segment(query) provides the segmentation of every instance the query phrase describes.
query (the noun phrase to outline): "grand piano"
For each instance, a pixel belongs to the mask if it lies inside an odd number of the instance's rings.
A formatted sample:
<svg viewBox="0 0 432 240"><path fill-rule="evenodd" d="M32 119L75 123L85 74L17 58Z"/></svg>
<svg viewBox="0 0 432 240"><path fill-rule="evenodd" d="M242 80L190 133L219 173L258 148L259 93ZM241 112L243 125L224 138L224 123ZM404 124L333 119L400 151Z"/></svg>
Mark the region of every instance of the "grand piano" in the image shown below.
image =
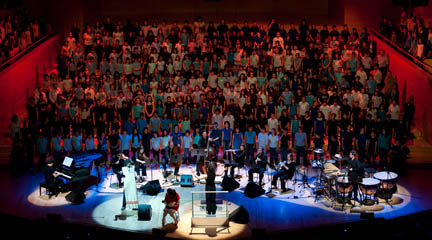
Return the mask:
<svg viewBox="0 0 432 240"><path fill-rule="evenodd" d="M66 156L63 162L60 166L55 166L55 171L60 174L61 177L68 181L74 182L83 180L89 176L90 174L93 161L103 161L103 155L95 151L87 151L80 153L74 154L68 157Z"/></svg>

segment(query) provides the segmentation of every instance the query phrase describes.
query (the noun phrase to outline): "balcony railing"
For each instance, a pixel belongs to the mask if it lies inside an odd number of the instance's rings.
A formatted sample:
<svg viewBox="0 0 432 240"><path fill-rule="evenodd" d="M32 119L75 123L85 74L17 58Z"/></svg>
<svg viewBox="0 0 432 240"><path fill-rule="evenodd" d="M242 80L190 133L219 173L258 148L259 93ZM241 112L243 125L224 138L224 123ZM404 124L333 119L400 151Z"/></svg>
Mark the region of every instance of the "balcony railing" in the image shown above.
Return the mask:
<svg viewBox="0 0 432 240"><path fill-rule="evenodd" d="M10 58L6 61L0 65L0 71L4 70L5 68L9 66L13 63L32 50L51 37L56 34L53 32L47 34L36 41L29 46L22 50L16 55Z"/></svg>
<svg viewBox="0 0 432 240"><path fill-rule="evenodd" d="M418 66L430 74L432 74L432 66L425 63L407 51L378 32L379 31L373 30L372 32L373 36L379 39L391 47L399 53Z"/></svg>

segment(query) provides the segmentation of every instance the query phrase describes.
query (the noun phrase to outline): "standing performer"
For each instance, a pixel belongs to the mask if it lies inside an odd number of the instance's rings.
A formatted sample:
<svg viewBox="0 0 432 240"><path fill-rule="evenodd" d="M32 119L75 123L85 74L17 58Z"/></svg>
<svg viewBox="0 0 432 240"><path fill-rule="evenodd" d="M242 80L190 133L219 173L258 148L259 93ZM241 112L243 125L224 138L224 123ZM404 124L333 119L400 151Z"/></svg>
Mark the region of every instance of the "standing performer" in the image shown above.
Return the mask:
<svg viewBox="0 0 432 240"><path fill-rule="evenodd" d="M272 184L272 188L276 188L278 178L280 179L281 183L282 192L287 192L287 190L285 184L285 180L291 179L294 175L295 171L295 163L292 159L292 153L288 153L288 159L285 161L281 163L281 166L277 173L273 176Z"/></svg>
<svg viewBox="0 0 432 240"><path fill-rule="evenodd" d="M124 161L127 162L123 168L122 166L122 171L124 176L125 176L124 184L123 197L123 201L122 210L128 209L129 210L133 210L138 208L138 200L136 184L135 177L135 166L130 163L132 162L123 155L122 157L128 159Z"/></svg>
<svg viewBox="0 0 432 240"><path fill-rule="evenodd" d="M215 180L216 173L215 172L215 162L211 160L208 164L207 169L207 174L205 190L208 191L216 191ZM217 206L216 205L216 193L206 193L206 206L207 214L212 215L216 213Z"/></svg>
<svg viewBox="0 0 432 240"><path fill-rule="evenodd" d="M363 169L362 164L356 157L356 153L354 150L349 153L349 158L347 167L348 169L348 176L351 182L353 182L353 186L354 200L357 200L358 190L358 183L362 181L362 177L364 174L364 167Z"/></svg>
<svg viewBox="0 0 432 240"><path fill-rule="evenodd" d="M178 125L174 125L174 130L171 134L170 142L171 158L171 164L174 165L175 170L174 171L174 176L178 176L179 169L182 162L181 151L181 147L183 144L182 134L179 130L179 129Z"/></svg>
<svg viewBox="0 0 432 240"><path fill-rule="evenodd" d="M204 151L206 151L208 150L207 148L209 143L207 133L206 131L203 131L202 136L202 138L200 138L198 146L200 146L198 147ZM203 158L200 154L197 158L196 165L196 172L197 176L200 176L200 168L202 165L204 161L203 162ZM208 155L208 152L207 153Z"/></svg>

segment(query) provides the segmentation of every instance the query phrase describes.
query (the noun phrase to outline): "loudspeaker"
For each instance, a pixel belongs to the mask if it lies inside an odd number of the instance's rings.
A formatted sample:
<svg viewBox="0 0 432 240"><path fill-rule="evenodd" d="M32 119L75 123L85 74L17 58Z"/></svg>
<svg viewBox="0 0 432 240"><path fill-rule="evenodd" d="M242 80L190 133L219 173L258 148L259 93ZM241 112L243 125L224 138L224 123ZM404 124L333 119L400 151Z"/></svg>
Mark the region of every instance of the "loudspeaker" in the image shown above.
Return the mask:
<svg viewBox="0 0 432 240"><path fill-rule="evenodd" d="M165 230L156 228L152 228L152 235L160 237L165 237L165 236L167 233Z"/></svg>
<svg viewBox="0 0 432 240"><path fill-rule="evenodd" d="M255 198L265 193L264 189L258 185L252 182L249 182L246 187L244 191L245 196L251 198Z"/></svg>
<svg viewBox="0 0 432 240"><path fill-rule="evenodd" d="M80 204L84 202L85 196L83 192L82 192L79 188L72 191L67 195L66 194L65 199L73 204Z"/></svg>
<svg viewBox="0 0 432 240"><path fill-rule="evenodd" d="M253 228L252 231L252 235L255 237L264 237L268 234L267 233L265 228Z"/></svg>
<svg viewBox="0 0 432 240"><path fill-rule="evenodd" d="M240 206L232 212L231 212L229 216L229 220L234 222L236 223L243 224L247 224L249 221L249 215L246 209L242 206Z"/></svg>
<svg viewBox="0 0 432 240"><path fill-rule="evenodd" d="M240 187L240 185L234 178L225 176L222 181L221 186L222 187L224 191L228 191L231 192Z"/></svg>
<svg viewBox="0 0 432 240"><path fill-rule="evenodd" d="M193 180L192 175L181 175L180 184L181 187L192 187L193 185Z"/></svg>
<svg viewBox="0 0 432 240"><path fill-rule="evenodd" d="M362 219L366 219L369 220L374 219L374 212L361 212L360 214L360 218Z"/></svg>
<svg viewBox="0 0 432 240"><path fill-rule="evenodd" d="M99 178L95 176L89 176L83 180L82 187L84 192L89 188L92 186L97 185L98 185L99 181Z"/></svg>
<svg viewBox="0 0 432 240"><path fill-rule="evenodd" d="M61 221L62 217L62 215L60 214L47 214L46 216L46 220L49 221L53 222L57 222Z"/></svg>
<svg viewBox="0 0 432 240"><path fill-rule="evenodd" d="M156 195L161 191L161 187L159 181L160 180L152 180L154 181L149 181L145 186L144 184L144 189L143 189L146 194L151 195Z"/></svg>
<svg viewBox="0 0 432 240"><path fill-rule="evenodd" d="M139 204L138 207L138 221L150 221L151 219L152 214L152 210L151 205L143 204Z"/></svg>

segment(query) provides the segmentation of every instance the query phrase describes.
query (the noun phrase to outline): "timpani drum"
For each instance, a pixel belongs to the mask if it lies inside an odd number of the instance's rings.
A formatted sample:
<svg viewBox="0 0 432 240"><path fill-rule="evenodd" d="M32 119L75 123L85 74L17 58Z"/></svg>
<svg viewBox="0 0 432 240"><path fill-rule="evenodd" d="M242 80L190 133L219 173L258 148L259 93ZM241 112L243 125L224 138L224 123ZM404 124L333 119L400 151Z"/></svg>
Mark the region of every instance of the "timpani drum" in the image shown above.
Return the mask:
<svg viewBox="0 0 432 240"><path fill-rule="evenodd" d="M323 184L325 189L325 193L330 199L334 198L336 194L335 185L336 180L337 176L336 174L323 174L322 178L323 180Z"/></svg>
<svg viewBox="0 0 432 240"><path fill-rule="evenodd" d="M353 184L348 177L349 176L341 176L336 179L336 185L337 201L344 204L351 201L350 200L350 199L353 188Z"/></svg>
<svg viewBox="0 0 432 240"><path fill-rule="evenodd" d="M381 171L383 172L378 172L373 175L375 179L379 180L380 184L378 189L377 194L378 197L386 200L391 199L393 194L396 193L397 189L397 184L398 174L393 172L385 171Z"/></svg>
<svg viewBox="0 0 432 240"><path fill-rule="evenodd" d="M361 200L361 203L365 205L370 206L374 205L377 201L376 194L380 185L380 181L374 178L363 178L361 182L359 184Z"/></svg>
<svg viewBox="0 0 432 240"><path fill-rule="evenodd" d="M336 189L338 193L340 193L347 194L351 192L353 188L353 184L352 183L349 179L348 176L341 176L337 178L336 183Z"/></svg>

